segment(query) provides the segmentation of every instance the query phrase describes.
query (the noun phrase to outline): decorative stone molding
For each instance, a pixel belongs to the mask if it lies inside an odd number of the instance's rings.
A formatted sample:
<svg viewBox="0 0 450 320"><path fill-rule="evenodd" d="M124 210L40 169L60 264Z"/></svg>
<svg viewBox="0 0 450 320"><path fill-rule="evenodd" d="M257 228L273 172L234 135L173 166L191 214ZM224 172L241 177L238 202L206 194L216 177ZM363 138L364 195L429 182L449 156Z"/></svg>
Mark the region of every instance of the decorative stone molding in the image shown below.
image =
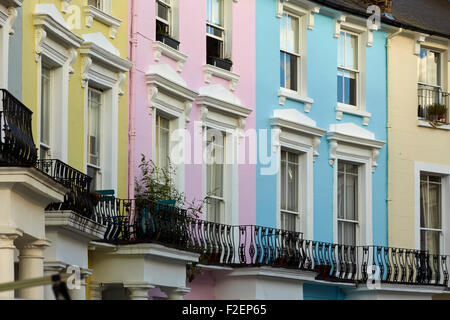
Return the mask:
<svg viewBox="0 0 450 320"><path fill-rule="evenodd" d="M429 38L429 35L421 33L417 34L415 34L414 39L414 54L416 55L420 55L421 48L421 44L425 41L428 36Z"/></svg>
<svg viewBox="0 0 450 320"><path fill-rule="evenodd" d="M326 130L318 128L315 121L304 115L296 109L278 109L274 111L274 115L270 120L273 130L280 130L274 138L274 151L278 150L280 143L279 141L281 132L284 132L296 135L298 137L305 137L308 141L303 145L308 145L313 151L314 162L319 155L318 150L321 143L321 138L326 132Z"/></svg>
<svg viewBox="0 0 450 320"><path fill-rule="evenodd" d="M157 63L160 59L161 55L164 55L172 59L177 62L177 70L178 72L182 72L185 63L188 57L188 56L159 41L154 41L153 44L154 59Z"/></svg>
<svg viewBox="0 0 450 320"><path fill-rule="evenodd" d="M82 88L86 88L87 85L89 80L89 72L92 65L92 59L88 56L84 56L82 59Z"/></svg>
<svg viewBox="0 0 450 320"><path fill-rule="evenodd" d="M120 53L118 49L113 46L105 37L101 32L83 35L84 42L80 48L80 53L82 57L82 87L85 88L89 80L95 79L95 81L107 87L122 86L125 80L120 74L128 72L132 68L132 63L129 61L120 57ZM110 75L100 74L92 67L98 64L110 71ZM121 94L121 87L118 87L118 94Z"/></svg>
<svg viewBox="0 0 450 320"><path fill-rule="evenodd" d="M13 27L18 15L18 12L16 8L14 7L9 7L7 10L7 12L9 16L8 23L7 23L9 31L8 30L9 35L13 35L14 34L14 30Z"/></svg>
<svg viewBox="0 0 450 320"><path fill-rule="evenodd" d="M61 6L61 10L63 13L67 13L68 8L71 1L72 0L62 0Z"/></svg>
<svg viewBox="0 0 450 320"><path fill-rule="evenodd" d="M343 114L345 113L361 117L363 118L363 125L367 126L372 116L371 113L370 113L347 106L342 104L338 104L336 108L336 119L338 120L342 120Z"/></svg>
<svg viewBox="0 0 450 320"><path fill-rule="evenodd" d="M94 19L110 27L110 39L114 39L117 33L117 30L120 26L122 21L120 19L116 18L105 12L93 6L85 6L84 10L86 17L86 25L89 29L92 25Z"/></svg>
<svg viewBox="0 0 450 320"><path fill-rule="evenodd" d="M240 78L240 76L239 75L223 69L207 64L203 66L204 78L205 83L210 83L212 79L212 75L229 81L230 82L229 87L230 91L234 91L238 82Z"/></svg>
<svg viewBox="0 0 450 320"><path fill-rule="evenodd" d="M349 146L356 147L353 152L360 153L362 154L356 156L369 157L371 161L372 171L373 173L378 165L376 161L380 155L379 150L385 145L384 141L375 140L373 133L358 126L352 123L344 123L342 124L330 125L330 129L327 134L330 148L329 161L330 165L334 166L338 157L337 154L341 146L351 145ZM356 151L358 149L361 151Z"/></svg>
<svg viewBox="0 0 450 320"><path fill-rule="evenodd" d="M334 37L338 39L339 39L341 30L341 24L346 21L346 15L339 15L335 20L335 28Z"/></svg>
<svg viewBox="0 0 450 320"><path fill-rule="evenodd" d="M319 13L320 11L320 7L314 7L313 9L308 12L308 30L313 30L315 21L315 14Z"/></svg>
<svg viewBox="0 0 450 320"><path fill-rule="evenodd" d="M314 100L310 98L304 97L303 97L296 92L281 87L278 93L279 99L279 103L280 105L284 105L286 101L286 99L289 99L295 101L300 102L304 104L304 112L309 113L311 109L311 107L314 102Z"/></svg>
<svg viewBox="0 0 450 320"><path fill-rule="evenodd" d="M119 95L122 96L124 95L124 91L122 89L126 81L127 77L125 72L123 72L119 74L119 82L118 86L119 90Z"/></svg>
<svg viewBox="0 0 450 320"><path fill-rule="evenodd" d="M44 54L57 63L62 65L69 61L69 73L73 72L72 66L76 59L77 58L76 49L79 48L83 40L70 30L67 24L59 12L53 4L40 4L36 6L36 10L33 16L34 20L34 25L36 29L35 34L35 61L39 62L43 54ZM55 47L53 43L46 41L51 39L60 45L60 48Z"/></svg>

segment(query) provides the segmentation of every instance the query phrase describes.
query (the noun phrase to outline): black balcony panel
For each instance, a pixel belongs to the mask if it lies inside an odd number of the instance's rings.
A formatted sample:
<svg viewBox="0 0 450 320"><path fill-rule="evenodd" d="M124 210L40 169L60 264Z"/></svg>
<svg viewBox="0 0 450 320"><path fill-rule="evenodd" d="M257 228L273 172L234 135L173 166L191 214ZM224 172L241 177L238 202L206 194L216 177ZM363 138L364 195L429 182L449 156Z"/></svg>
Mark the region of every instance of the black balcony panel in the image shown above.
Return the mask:
<svg viewBox="0 0 450 320"><path fill-rule="evenodd" d="M32 112L23 104L5 89L0 89L0 95L1 99L0 106L0 120L1 124L0 139L0 166L21 166L26 167L35 165L37 158L37 150L33 140L32 129Z"/></svg>

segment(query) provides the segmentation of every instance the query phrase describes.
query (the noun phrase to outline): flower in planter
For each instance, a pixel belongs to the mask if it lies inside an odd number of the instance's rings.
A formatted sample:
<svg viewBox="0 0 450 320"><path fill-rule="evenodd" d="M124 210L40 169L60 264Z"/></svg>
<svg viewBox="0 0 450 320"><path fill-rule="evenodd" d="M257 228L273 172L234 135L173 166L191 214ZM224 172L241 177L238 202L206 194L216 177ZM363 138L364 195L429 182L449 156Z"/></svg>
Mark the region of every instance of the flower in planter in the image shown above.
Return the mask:
<svg viewBox="0 0 450 320"><path fill-rule="evenodd" d="M447 107L442 104L436 103L427 107L426 111L428 115L429 120L436 122L439 121L441 122L445 120L447 112Z"/></svg>

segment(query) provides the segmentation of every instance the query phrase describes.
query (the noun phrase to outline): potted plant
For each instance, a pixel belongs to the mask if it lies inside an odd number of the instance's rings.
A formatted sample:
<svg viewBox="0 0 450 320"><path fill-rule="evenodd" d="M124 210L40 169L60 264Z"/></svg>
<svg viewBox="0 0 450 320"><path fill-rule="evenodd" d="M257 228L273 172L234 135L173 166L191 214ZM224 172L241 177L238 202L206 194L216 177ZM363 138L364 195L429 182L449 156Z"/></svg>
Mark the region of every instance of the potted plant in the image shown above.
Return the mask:
<svg viewBox="0 0 450 320"><path fill-rule="evenodd" d="M435 122L445 122L446 118L447 111L447 107L442 104L436 103L429 106L428 106L426 111L428 116L428 120Z"/></svg>
<svg viewBox="0 0 450 320"><path fill-rule="evenodd" d="M170 37L169 33L166 31L164 29L159 23L157 23L156 34L156 40L161 42L171 47L176 50L179 50L179 46L180 42Z"/></svg>
<svg viewBox="0 0 450 320"><path fill-rule="evenodd" d="M221 68L228 71L231 71L231 68L233 64L231 60L232 59L226 58L222 59L222 58L210 56L209 58L208 56L208 64Z"/></svg>

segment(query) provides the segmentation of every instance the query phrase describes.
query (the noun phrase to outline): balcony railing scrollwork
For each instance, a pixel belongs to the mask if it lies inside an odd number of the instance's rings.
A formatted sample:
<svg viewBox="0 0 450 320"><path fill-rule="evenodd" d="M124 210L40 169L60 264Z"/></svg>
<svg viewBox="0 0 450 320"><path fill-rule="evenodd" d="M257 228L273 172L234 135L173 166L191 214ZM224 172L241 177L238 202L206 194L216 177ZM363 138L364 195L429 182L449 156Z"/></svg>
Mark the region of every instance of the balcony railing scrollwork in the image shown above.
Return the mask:
<svg viewBox="0 0 450 320"><path fill-rule="evenodd" d="M0 123L1 127L0 134L0 166L34 166L37 159L37 150L33 140L32 129L32 112L21 102L5 89L0 89Z"/></svg>
<svg viewBox="0 0 450 320"><path fill-rule="evenodd" d="M315 272L317 280L336 282L365 283L378 280L382 283L393 284L448 286L449 275L448 270L450 257L443 255L434 255L424 251L377 246L356 246L306 240L301 233L252 225L233 226L205 221L188 215L186 210L149 201L105 199L96 206L96 216L103 220L109 226L104 241L116 244L131 244L153 242L182 250L199 253L202 264L236 267L259 267L263 266Z"/></svg>

